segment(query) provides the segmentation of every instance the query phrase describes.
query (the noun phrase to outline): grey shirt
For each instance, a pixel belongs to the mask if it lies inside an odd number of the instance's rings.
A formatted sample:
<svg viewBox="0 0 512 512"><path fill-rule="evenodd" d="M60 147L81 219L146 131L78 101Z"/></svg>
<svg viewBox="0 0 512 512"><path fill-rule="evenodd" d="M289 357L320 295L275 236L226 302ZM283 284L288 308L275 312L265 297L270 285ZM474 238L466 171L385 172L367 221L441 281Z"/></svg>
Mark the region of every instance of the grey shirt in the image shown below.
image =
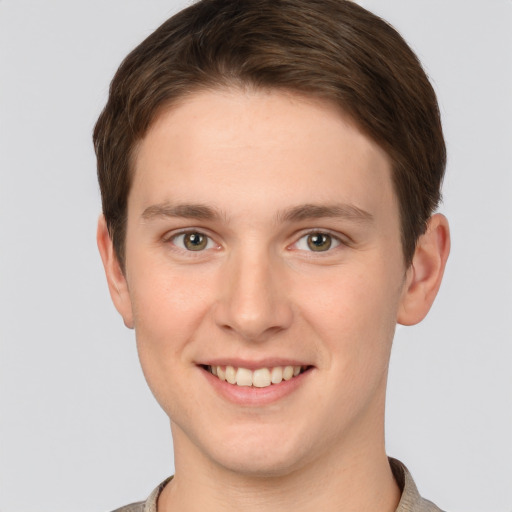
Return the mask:
<svg viewBox="0 0 512 512"><path fill-rule="evenodd" d="M442 512L436 505L420 496L416 486L408 470L400 461L390 458L389 461L395 478L402 493L401 499L395 512ZM157 502L159 495L165 486L173 477L169 477L156 488L152 492L149 496L146 501L131 504L117 509L112 512L157 512Z"/></svg>

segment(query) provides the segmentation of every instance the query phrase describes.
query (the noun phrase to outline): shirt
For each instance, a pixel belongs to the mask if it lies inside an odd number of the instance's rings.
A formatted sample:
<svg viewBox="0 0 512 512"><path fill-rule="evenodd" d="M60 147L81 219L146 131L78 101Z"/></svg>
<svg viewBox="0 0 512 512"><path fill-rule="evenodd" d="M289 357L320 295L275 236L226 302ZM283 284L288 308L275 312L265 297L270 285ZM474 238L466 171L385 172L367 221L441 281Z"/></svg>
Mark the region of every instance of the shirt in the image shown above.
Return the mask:
<svg viewBox="0 0 512 512"><path fill-rule="evenodd" d="M398 507L395 512L442 512L438 507L431 502L421 497L411 475L405 466L399 461L393 458L389 458L390 465L397 483L402 493ZM169 477L156 488L152 492L149 496L146 501L131 504L117 509L112 512L157 512L157 501L160 494L164 487L173 477Z"/></svg>

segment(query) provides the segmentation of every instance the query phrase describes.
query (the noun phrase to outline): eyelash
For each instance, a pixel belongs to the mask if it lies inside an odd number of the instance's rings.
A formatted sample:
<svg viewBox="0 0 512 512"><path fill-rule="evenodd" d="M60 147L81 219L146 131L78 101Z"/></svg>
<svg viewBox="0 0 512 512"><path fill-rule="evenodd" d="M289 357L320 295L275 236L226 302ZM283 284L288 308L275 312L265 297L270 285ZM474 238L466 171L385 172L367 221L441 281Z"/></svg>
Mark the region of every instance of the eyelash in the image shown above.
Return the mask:
<svg viewBox="0 0 512 512"><path fill-rule="evenodd" d="M183 231L176 233L171 234L164 238L164 242L169 242L175 247L179 250L185 252L194 254L203 252L209 249L217 248L220 246L214 242L212 237L208 235L202 231L198 229L188 229L190 230ZM180 237L184 237L188 235L192 235L196 234L206 238L207 240L207 244L205 248L196 251L185 248L184 240L179 246L176 242Z"/></svg>
<svg viewBox="0 0 512 512"><path fill-rule="evenodd" d="M169 243L178 251L185 252L189 254L198 256L208 250L221 247L213 239L213 238L200 229L190 229L188 230L177 232L164 237L164 242ZM307 253L320 254L318 255L329 253L341 246L347 246L348 243L327 230L313 229L307 232L302 234L296 241L288 246L289 249L297 248L297 250ZM307 238L312 235L321 235L329 237L331 241L331 245L324 251L319 251L309 250L305 248L298 248L299 243L304 240L307 245ZM180 237L184 237L192 234L196 234L207 238L207 245L202 249L196 251L186 248L184 242L178 245L176 242Z"/></svg>
<svg viewBox="0 0 512 512"><path fill-rule="evenodd" d="M304 248L302 249L297 249L306 253L321 255L329 253L341 246L348 246L347 242L343 241L340 237L334 234L327 230L317 229L311 229L298 238L297 241L292 244L288 247L297 248L300 242L304 240L304 244L307 244L307 238L313 235L317 235L326 236L330 238L331 244L326 250L322 251L316 251L309 249Z"/></svg>

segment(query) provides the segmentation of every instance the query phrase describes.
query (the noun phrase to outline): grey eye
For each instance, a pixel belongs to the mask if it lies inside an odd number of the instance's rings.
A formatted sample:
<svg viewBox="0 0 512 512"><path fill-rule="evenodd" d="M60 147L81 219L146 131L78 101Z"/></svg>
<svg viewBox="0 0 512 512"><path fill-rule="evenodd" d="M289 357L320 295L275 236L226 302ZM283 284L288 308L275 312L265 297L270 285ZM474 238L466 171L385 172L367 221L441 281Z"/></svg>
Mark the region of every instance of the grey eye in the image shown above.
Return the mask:
<svg viewBox="0 0 512 512"><path fill-rule="evenodd" d="M326 251L330 249L332 245L332 238L330 235L322 233L314 233L307 236L307 242L308 246L312 251L316 251L318 252L322 251Z"/></svg>
<svg viewBox="0 0 512 512"><path fill-rule="evenodd" d="M182 233L172 238L172 242L178 247L185 250L190 251L202 251L214 247L213 241L207 236L202 233L198 232L189 232L187 233Z"/></svg>
<svg viewBox="0 0 512 512"><path fill-rule="evenodd" d="M296 248L300 250L308 251L313 252L325 252L336 247L340 245L340 241L335 237L329 234L324 232L319 231L317 232L312 232L300 238L296 244Z"/></svg>

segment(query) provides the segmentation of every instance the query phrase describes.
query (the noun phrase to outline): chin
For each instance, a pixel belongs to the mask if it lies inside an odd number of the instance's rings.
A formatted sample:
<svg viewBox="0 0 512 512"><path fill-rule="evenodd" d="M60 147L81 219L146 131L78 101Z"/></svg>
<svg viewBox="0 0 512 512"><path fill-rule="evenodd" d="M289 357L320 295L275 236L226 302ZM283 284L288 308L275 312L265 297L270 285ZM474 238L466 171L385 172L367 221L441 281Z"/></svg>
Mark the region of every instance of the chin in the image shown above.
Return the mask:
<svg viewBox="0 0 512 512"><path fill-rule="evenodd" d="M258 431L256 435L251 435L252 432L239 432L235 435L223 437L224 441L210 448L205 447L209 457L215 464L227 470L243 476L264 478L285 476L292 473L305 464L308 451L297 435L284 434L279 428L277 432L270 432Z"/></svg>
<svg viewBox="0 0 512 512"><path fill-rule="evenodd" d="M291 454L283 453L278 454L268 452L260 447L257 451L246 450L242 453L224 453L218 456L214 462L226 470L241 476L256 478L269 478L284 477L292 473L300 467L301 458L295 453Z"/></svg>

